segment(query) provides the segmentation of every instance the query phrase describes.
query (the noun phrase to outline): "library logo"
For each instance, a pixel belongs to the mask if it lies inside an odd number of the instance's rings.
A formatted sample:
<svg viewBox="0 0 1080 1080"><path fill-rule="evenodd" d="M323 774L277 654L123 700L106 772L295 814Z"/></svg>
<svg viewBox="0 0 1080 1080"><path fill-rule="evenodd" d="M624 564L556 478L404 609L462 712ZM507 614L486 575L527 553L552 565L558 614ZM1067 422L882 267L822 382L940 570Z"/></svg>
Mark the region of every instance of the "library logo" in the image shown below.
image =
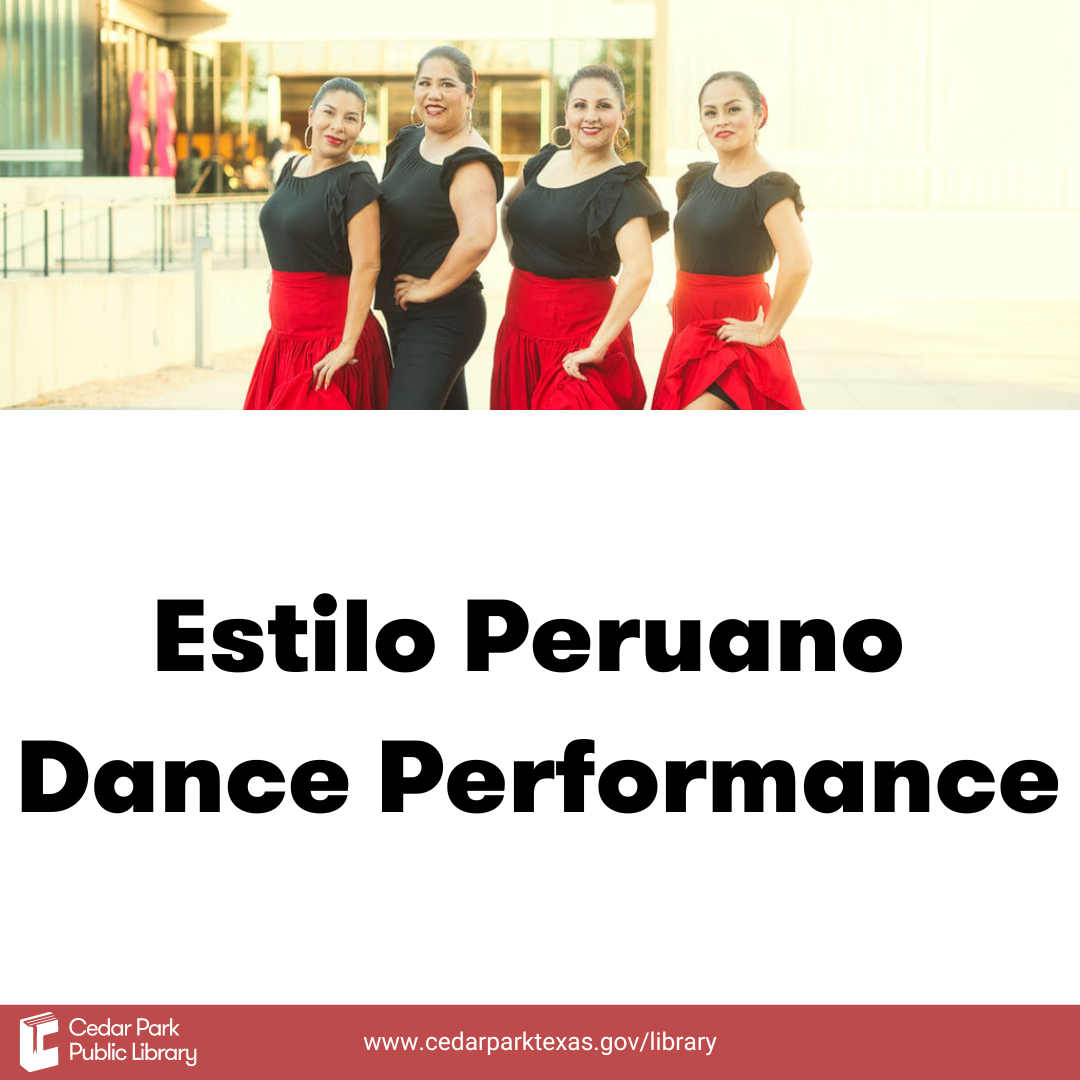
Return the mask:
<svg viewBox="0 0 1080 1080"><path fill-rule="evenodd" d="M19 1020L20 1038L20 1064L25 1071L34 1072L58 1065L58 1047L43 1048L45 1037L58 1032L58 1020L51 1011Z"/></svg>

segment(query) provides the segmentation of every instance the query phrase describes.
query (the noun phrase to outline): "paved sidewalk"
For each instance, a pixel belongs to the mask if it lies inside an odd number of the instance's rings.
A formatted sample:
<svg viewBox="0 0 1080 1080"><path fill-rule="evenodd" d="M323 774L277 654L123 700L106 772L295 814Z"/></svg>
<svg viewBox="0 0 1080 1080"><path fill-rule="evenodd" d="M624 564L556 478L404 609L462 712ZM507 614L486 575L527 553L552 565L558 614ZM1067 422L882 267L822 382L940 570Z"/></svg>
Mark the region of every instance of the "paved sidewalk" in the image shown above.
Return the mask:
<svg viewBox="0 0 1080 1080"><path fill-rule="evenodd" d="M1080 305L1068 300L1029 301L1021 317L997 301L898 301L856 318L794 317L785 336L807 408L817 409L1080 409ZM189 384L118 407L157 409L227 409L241 406L258 346L254 344L249 354L231 353L215 357L215 370L199 373ZM663 303L648 300L633 321L638 358L648 388L653 387L671 323ZM488 292L489 322L482 345L466 370L471 408L486 409L494 342L503 296Z"/></svg>
<svg viewBox="0 0 1080 1080"><path fill-rule="evenodd" d="M1080 213L819 210L807 212L805 225L816 262L810 282L784 334L808 409L1080 409L1080 268ZM265 327L253 327L249 349L214 356L212 370L173 367L151 375L58 391L21 407L222 409L240 408ZM666 238L653 247L655 274L647 299L632 321L638 358L647 387L653 386L671 325L665 303L675 277L673 244ZM500 243L481 267L490 320L480 349L465 370L472 408L486 408L494 342L503 307L510 268ZM674 209L673 179L655 181L669 209Z"/></svg>

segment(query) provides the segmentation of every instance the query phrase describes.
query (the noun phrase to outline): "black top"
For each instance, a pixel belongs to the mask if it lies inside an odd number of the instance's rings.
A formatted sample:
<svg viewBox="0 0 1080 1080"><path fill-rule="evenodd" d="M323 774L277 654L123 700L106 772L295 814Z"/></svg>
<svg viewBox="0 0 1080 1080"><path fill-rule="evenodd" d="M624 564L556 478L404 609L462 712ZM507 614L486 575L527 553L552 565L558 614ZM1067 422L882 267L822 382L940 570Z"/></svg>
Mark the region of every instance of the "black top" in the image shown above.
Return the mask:
<svg viewBox="0 0 1080 1080"><path fill-rule="evenodd" d="M382 268L376 292L376 307L396 310L393 298L394 276L404 272L427 280L438 270L459 234L458 224L449 199L450 186L457 168L475 161L482 161L490 169L495 180L497 199L502 198L504 177L502 163L488 150L478 147L465 147L447 156L442 165L430 163L420 155L419 145L425 134L422 125L403 128L387 147L381 187L382 231ZM455 297L482 289L479 275L475 270L468 279L451 292L422 307L445 303Z"/></svg>
<svg viewBox="0 0 1080 1080"><path fill-rule="evenodd" d="M568 187L550 188L538 184L537 175L559 149L550 143L523 166L524 188L509 207L506 224L512 237L511 259L516 267L539 276L556 279L609 277L619 273L620 261L614 240L625 223L636 217L647 217L653 242L668 231L668 215L645 176L646 168L640 161L619 166Z"/></svg>
<svg viewBox="0 0 1080 1080"><path fill-rule="evenodd" d="M346 163L320 172L311 177L297 177L293 174L300 157L286 162L274 192L261 208L259 219L270 263L274 270L290 272L318 272L348 276L352 269L347 236L348 222L361 210L379 197L379 187L370 165L363 161Z"/></svg>
<svg viewBox="0 0 1080 1080"><path fill-rule="evenodd" d="M713 179L714 163L700 162L690 165L688 170L677 182L678 209L674 221L675 248L679 268L690 273L723 276L742 276L767 272L772 265L776 252L763 221L769 209L784 198L792 198L800 220L804 207L798 184L786 173L768 172L744 187L727 187Z"/></svg>

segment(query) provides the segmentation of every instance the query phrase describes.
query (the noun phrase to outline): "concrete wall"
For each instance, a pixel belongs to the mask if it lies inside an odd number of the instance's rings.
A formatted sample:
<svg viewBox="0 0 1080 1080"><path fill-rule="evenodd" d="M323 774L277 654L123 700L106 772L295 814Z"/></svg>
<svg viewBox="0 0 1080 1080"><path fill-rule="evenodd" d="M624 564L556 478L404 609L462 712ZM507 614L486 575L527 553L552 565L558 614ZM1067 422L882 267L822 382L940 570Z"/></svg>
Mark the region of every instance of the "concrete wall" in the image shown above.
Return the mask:
<svg viewBox="0 0 1080 1080"><path fill-rule="evenodd" d="M1028 0L1019 6L1011 0L824 0L760 0L756 3L709 8L699 0L670 0L670 126L668 166L677 175L688 161L712 156L694 149L700 132L696 97L704 79L717 70L738 69L753 75L768 99L771 114L760 143L766 158L801 181L808 205L834 208L1028 210L1080 210L1080 67L1075 56L1080 34L1080 7L1065 0Z"/></svg>
<svg viewBox="0 0 1080 1080"><path fill-rule="evenodd" d="M159 274L124 274L39 278L0 283L0 407L15 405L53 391L95 380L145 374L166 366L194 362L194 273L190 271ZM268 328L267 297L268 269L213 270L211 290L210 339L211 352L259 346Z"/></svg>

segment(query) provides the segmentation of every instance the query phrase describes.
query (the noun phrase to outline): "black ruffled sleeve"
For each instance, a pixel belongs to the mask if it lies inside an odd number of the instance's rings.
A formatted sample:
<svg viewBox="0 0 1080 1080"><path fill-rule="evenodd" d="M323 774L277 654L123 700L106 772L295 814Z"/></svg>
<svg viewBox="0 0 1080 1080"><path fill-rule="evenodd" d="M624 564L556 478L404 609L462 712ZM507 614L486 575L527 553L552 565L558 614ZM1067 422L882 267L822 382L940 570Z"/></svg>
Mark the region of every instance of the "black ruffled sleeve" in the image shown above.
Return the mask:
<svg viewBox="0 0 1080 1080"><path fill-rule="evenodd" d="M548 143L538 153L527 161L523 168L522 174L525 184L529 183L543 168L551 159L558 149L554 144Z"/></svg>
<svg viewBox="0 0 1080 1080"><path fill-rule="evenodd" d="M687 171L676 181L677 208L680 207L692 189L705 173L714 170L716 164L709 162L696 162L689 165Z"/></svg>
<svg viewBox="0 0 1080 1080"><path fill-rule="evenodd" d="M348 256L348 225L352 218L364 208L379 197L379 185L368 162L352 162L341 167L341 174L336 176L327 189L327 206L331 236L338 253Z"/></svg>
<svg viewBox="0 0 1080 1080"><path fill-rule="evenodd" d="M456 171L463 165L476 161L481 161L489 168L495 181L497 196L497 201L501 199L504 191L504 172L502 164L493 153L481 147L469 146L461 149L449 155L442 164L439 180L440 187L448 193Z"/></svg>
<svg viewBox="0 0 1080 1080"><path fill-rule="evenodd" d="M790 175L780 172L771 172L763 175L753 182L752 195L755 217L758 224L762 223L766 214L772 206L786 198L793 200L798 217L802 221L802 213L805 208L801 195L799 186Z"/></svg>
<svg viewBox="0 0 1080 1080"><path fill-rule="evenodd" d="M586 230L591 254L597 256L614 248L617 233L628 221L636 217L647 217L653 241L668 231L668 216L654 190L645 178L646 168L640 161L611 169L604 182L586 206Z"/></svg>

